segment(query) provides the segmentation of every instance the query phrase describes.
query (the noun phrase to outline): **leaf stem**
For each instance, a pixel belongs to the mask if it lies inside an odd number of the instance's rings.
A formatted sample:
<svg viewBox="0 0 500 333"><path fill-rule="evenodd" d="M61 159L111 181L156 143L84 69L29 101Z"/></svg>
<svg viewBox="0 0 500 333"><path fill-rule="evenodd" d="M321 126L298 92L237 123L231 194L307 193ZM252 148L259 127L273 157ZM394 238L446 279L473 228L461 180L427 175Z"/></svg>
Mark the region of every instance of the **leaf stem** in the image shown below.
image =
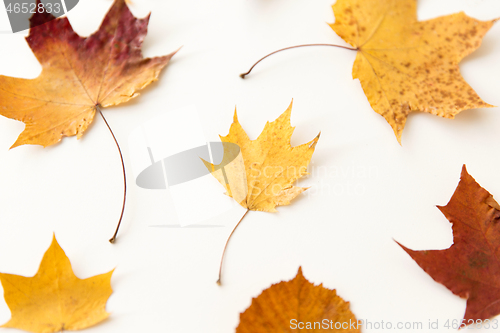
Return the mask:
<svg viewBox="0 0 500 333"><path fill-rule="evenodd" d="M116 138L112 130L102 112L99 106L100 105L96 105L97 110L98 110L100 115L104 121L110 132L113 138L118 149L121 161L123 174L123 183L124 187L123 202L122 208L119 220L116 229L115 233L109 241L110 243L114 243L116 239L123 217L125 208L126 198L127 187L126 178L125 166L123 156L120 147Z"/></svg>
<svg viewBox="0 0 500 333"><path fill-rule="evenodd" d="M358 48L354 48L333 44L304 44L300 45L292 46L280 49L269 54L263 57L256 62L248 71L248 72L240 74L240 77L243 79L252 71L255 66L268 57L279 52L295 48L305 47L314 46L327 46L341 48L354 51L358 51Z"/></svg>
<svg viewBox="0 0 500 333"><path fill-rule="evenodd" d="M220 287L221 284L221 280L222 268L224 257L227 247L228 244L231 237L235 231L249 211L249 209L246 210L246 211L234 228L229 236L227 240L222 254L219 271L219 279L218 277L217 283Z"/></svg>

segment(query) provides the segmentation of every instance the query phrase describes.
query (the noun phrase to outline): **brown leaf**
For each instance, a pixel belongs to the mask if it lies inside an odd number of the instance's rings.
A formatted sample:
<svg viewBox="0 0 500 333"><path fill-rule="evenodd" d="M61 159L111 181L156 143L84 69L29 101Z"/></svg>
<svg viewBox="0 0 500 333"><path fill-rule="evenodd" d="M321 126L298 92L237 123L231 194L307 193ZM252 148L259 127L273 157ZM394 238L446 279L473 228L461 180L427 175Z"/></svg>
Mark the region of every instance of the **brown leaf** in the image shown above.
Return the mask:
<svg viewBox="0 0 500 333"><path fill-rule="evenodd" d="M300 267L296 277L290 281L277 283L265 290L257 297L252 299L251 306L240 315L240 322L235 333L308 332L325 332L330 329L336 332L359 333L361 324L349 309L349 302L346 302L336 294L336 291L325 288L321 284L317 286L310 283L304 276Z"/></svg>
<svg viewBox="0 0 500 333"><path fill-rule="evenodd" d="M436 281L443 284L455 294L467 300L467 308L464 316L465 324L472 323L479 319L484 320L500 314L500 211L495 207L498 207L491 194L481 187L468 173L464 165L462 171L461 179L455 192L447 205L443 207L437 206L453 225L454 244L447 250L438 250L413 251L398 243L417 263L424 270Z"/></svg>

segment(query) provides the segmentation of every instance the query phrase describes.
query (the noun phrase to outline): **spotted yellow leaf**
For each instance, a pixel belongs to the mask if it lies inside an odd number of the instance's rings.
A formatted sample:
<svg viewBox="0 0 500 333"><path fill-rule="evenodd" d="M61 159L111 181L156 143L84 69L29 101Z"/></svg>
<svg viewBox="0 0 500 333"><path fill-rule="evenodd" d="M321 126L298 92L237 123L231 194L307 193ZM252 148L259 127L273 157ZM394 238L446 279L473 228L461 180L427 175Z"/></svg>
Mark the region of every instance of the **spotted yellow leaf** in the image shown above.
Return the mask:
<svg viewBox="0 0 500 333"><path fill-rule="evenodd" d="M416 111L421 111L447 118L454 118L456 114L467 109L493 107L481 99L478 95L465 81L460 72L459 62L479 47L484 36L496 20L480 21L470 17L462 12L425 21L417 21L417 0L339 0L332 6L335 16L335 22L330 27L343 39L358 50L352 73L354 79L358 78L372 108L384 117L391 126L399 142L409 113Z"/></svg>

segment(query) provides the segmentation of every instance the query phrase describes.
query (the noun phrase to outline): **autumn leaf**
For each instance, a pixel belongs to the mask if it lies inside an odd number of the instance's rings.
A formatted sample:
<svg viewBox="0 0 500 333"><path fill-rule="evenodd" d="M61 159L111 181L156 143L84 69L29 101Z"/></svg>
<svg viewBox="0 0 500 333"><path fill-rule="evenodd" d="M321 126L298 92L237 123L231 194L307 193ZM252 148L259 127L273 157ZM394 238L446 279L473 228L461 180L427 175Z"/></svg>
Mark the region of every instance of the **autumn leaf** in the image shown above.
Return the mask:
<svg viewBox="0 0 500 333"><path fill-rule="evenodd" d="M67 18L55 18L49 13L35 13L30 20L32 27L26 40L42 67L42 73L35 79L23 79L0 76L0 114L6 117L22 121L27 125L11 148L26 144L33 144L48 146L59 142L63 136L76 136L80 138L91 123L96 112L101 108L123 103L137 96L139 91L157 79L161 70L165 67L175 52L163 57L143 58L141 51L142 43L146 35L149 16L143 19L136 19L132 14L123 0L115 0L97 32L86 38L81 37L74 32Z"/></svg>
<svg viewBox="0 0 500 333"><path fill-rule="evenodd" d="M265 290L257 297L252 299L250 307L240 314L240 322L235 333L258 333L281 332L324 332L328 330L348 333L361 332L360 328L361 324L349 309L349 304L336 294L336 291L325 288L321 284L317 286L310 283L304 276L300 267L295 278L289 281L277 283Z"/></svg>
<svg viewBox="0 0 500 333"><path fill-rule="evenodd" d="M291 148L290 140L294 130L290 123L292 102L287 110L273 122L267 122L262 132L256 140L250 140L240 124L235 110L233 121L227 136L220 136L222 143L232 143L238 145L240 149L236 151L232 145L224 145L224 154L221 163L215 165L203 160L202 161L212 174L226 188L226 194L236 200L246 211L231 233L226 243L222 256L217 284L221 284L222 265L228 242L236 229L250 210L270 212L276 212L275 206L286 205L308 188L294 186L293 183L303 176L307 174L307 168L319 138L320 133L310 142Z"/></svg>
<svg viewBox="0 0 500 333"><path fill-rule="evenodd" d="M436 281L444 285L455 294L468 300L464 318L465 324L471 324L480 319L485 320L500 314L500 207L490 194L477 183L468 173L464 165L462 170L461 179L455 192L447 205L443 207L437 206L452 224L454 243L449 249L440 250L413 251L398 243L417 263L424 270Z"/></svg>
<svg viewBox="0 0 500 333"><path fill-rule="evenodd" d="M218 165L226 166L221 168L205 161L204 162L217 180L226 188L227 194L235 199L240 205L249 210L272 212L276 212L275 207L279 205L288 205L294 198L308 188L292 186L295 181L307 174L307 168L319 138L319 135L310 142L291 148L290 140L294 130L290 123L292 103L288 108L281 116L271 123L266 123L265 128L256 140L250 140L240 124L235 111L233 123L227 136L221 138L221 142L229 142L239 145L241 152L241 156L227 166L228 163L224 161ZM231 156L231 154L224 154L224 156Z"/></svg>
<svg viewBox="0 0 500 333"><path fill-rule="evenodd" d="M40 333L57 332L69 330L80 330L94 325L102 321L109 316L105 309L106 302L112 292L110 281L113 271L84 279L80 279L74 275L70 262L54 236L51 245L44 255L38 271L35 276L31 277L0 273L0 278L4 291L4 297L12 313L11 319L1 327L17 328L27 331Z"/></svg>
<svg viewBox="0 0 500 333"><path fill-rule="evenodd" d="M424 21L417 21L417 0L339 0L332 6L335 16L335 23L331 24L332 29L343 39L358 50L352 73L354 79L358 78L373 109L384 117L392 127L399 143L409 112L421 111L447 118L454 118L456 114L467 109L493 107L483 101L461 76L459 66L460 61L479 47L483 37L496 20L482 21L469 17L464 12Z"/></svg>

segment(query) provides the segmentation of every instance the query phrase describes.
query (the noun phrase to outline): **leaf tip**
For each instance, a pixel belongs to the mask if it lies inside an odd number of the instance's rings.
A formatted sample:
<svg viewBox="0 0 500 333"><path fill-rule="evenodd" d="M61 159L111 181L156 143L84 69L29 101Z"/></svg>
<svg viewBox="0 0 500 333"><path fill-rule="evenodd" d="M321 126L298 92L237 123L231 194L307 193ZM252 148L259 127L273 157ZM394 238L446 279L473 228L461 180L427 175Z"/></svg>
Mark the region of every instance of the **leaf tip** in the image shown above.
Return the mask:
<svg viewBox="0 0 500 333"><path fill-rule="evenodd" d="M304 277L303 273L302 268L303 267L299 266L298 271L296 277Z"/></svg>
<svg viewBox="0 0 500 333"><path fill-rule="evenodd" d="M237 110L236 106L235 105L235 109L233 117L233 123L238 123Z"/></svg>
<svg viewBox="0 0 500 333"><path fill-rule="evenodd" d="M319 140L321 133L320 131L319 133L309 144L309 148L311 149L315 149L316 146Z"/></svg>
<svg viewBox="0 0 500 333"><path fill-rule="evenodd" d="M169 55L170 59L172 57L183 48L184 45L181 45L180 47Z"/></svg>
<svg viewBox="0 0 500 333"><path fill-rule="evenodd" d="M463 164L461 172L461 176L460 179L463 180L465 178L470 177L470 175L467 170L466 168L466 164Z"/></svg>
<svg viewBox="0 0 500 333"><path fill-rule="evenodd" d="M402 137L401 133L397 133L396 136L398 142L401 147L402 147L402 140L401 136Z"/></svg>
<svg viewBox="0 0 500 333"><path fill-rule="evenodd" d="M288 107L285 112L287 118L290 119L292 109L293 105L293 99L292 99Z"/></svg>
<svg viewBox="0 0 500 333"><path fill-rule="evenodd" d="M65 253L64 251L61 247L57 240L56 235L55 237L55 232L53 232L51 244L49 247L49 251L52 248L58 251L60 250L61 251L64 253Z"/></svg>
<svg viewBox="0 0 500 333"><path fill-rule="evenodd" d="M398 241L393 238L393 241L397 243L403 250L409 254L409 251L413 251L411 250L402 244L398 242Z"/></svg>
<svg viewBox="0 0 500 333"><path fill-rule="evenodd" d="M19 136L16 141L14 143L9 149L9 150L25 144L20 138Z"/></svg>

